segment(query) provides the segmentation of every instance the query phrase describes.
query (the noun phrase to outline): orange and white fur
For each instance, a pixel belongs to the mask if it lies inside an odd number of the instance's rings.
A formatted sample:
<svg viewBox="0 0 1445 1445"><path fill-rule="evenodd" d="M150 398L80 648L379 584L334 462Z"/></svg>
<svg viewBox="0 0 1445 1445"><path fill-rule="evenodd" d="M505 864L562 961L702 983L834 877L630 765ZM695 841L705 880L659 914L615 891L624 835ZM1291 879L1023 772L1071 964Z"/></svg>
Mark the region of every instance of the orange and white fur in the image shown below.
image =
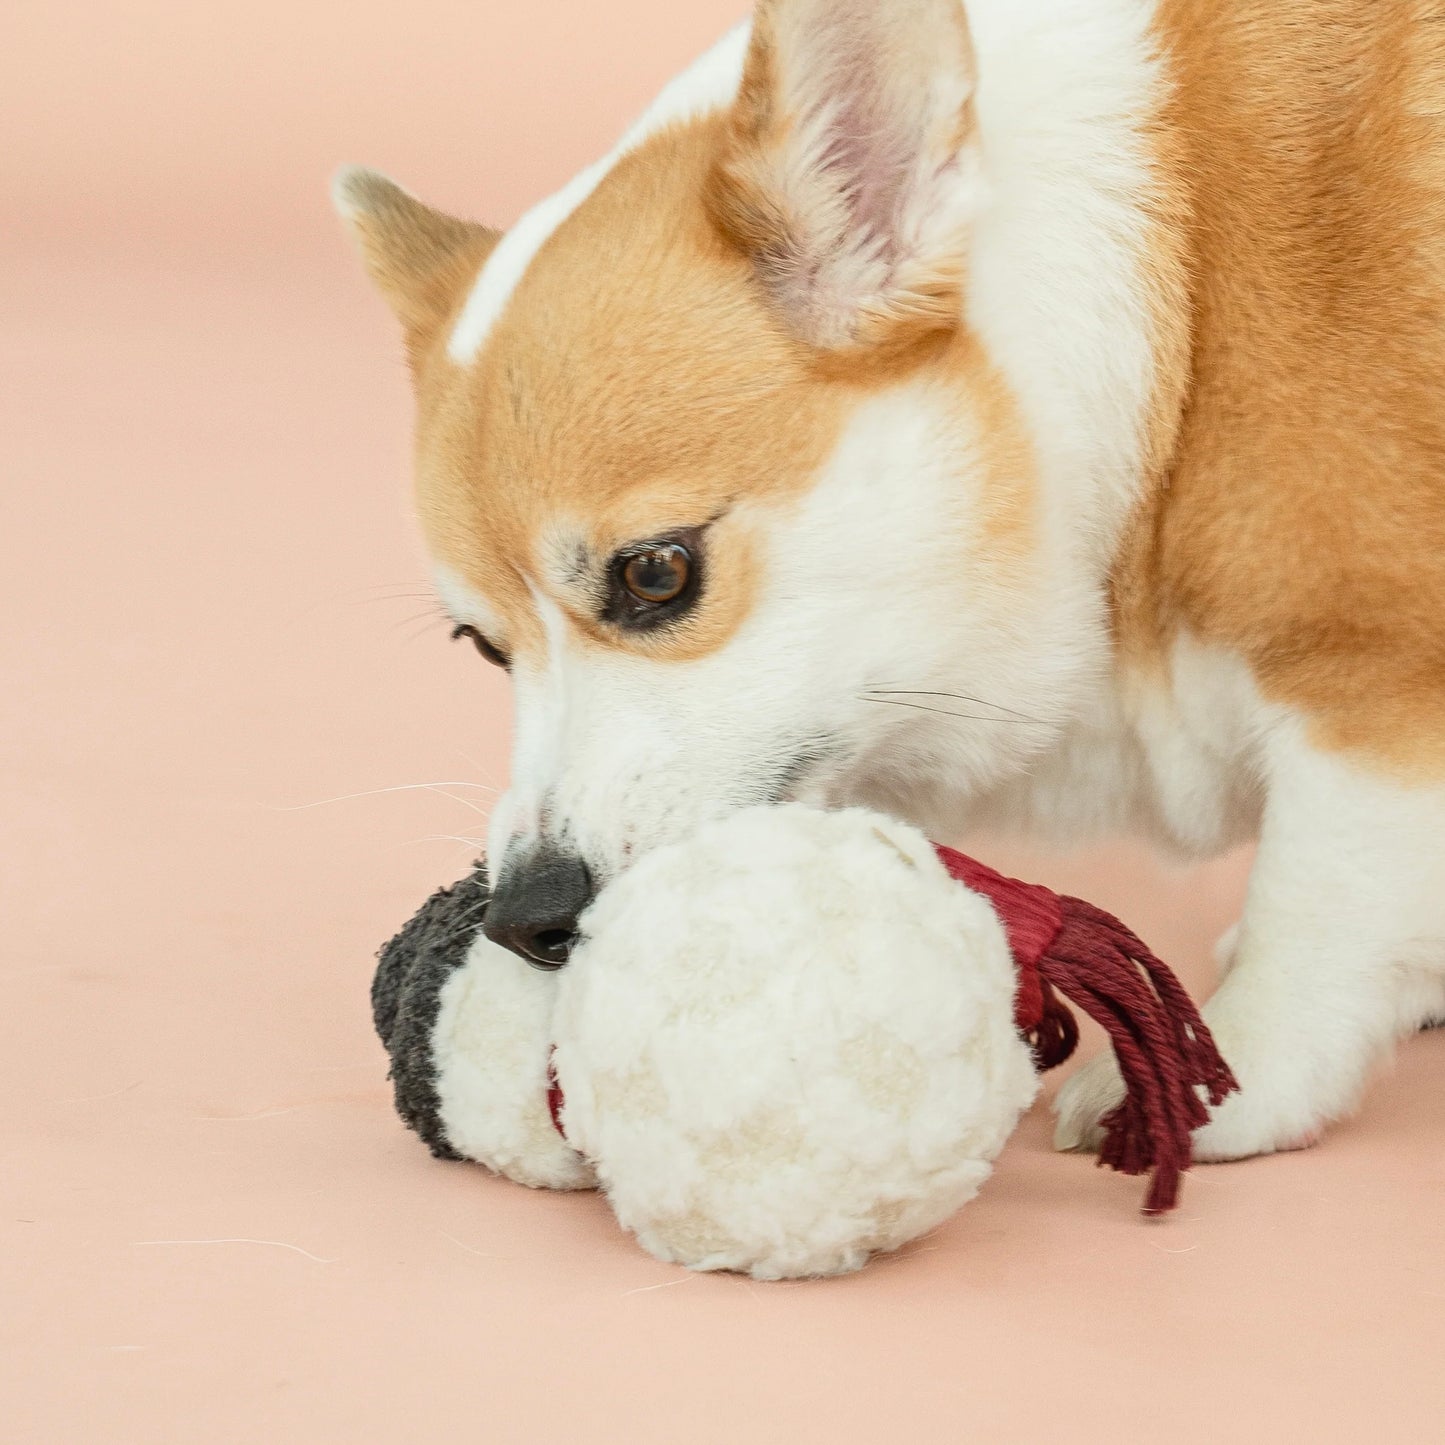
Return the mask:
<svg viewBox="0 0 1445 1445"><path fill-rule="evenodd" d="M434 212L373 172L343 172L336 199L405 331L418 401L418 507L446 607L511 659L517 712L512 783L489 825L494 870L546 838L581 855L595 878L708 817L773 796L880 805L945 838L976 825L1017 825L1050 837L1132 828L1195 857L1258 837L1247 905L1207 1015L1244 1088L1196 1138L1199 1158L1222 1159L1298 1146L1356 1106L1370 1071L1396 1038L1445 1011L1445 5L1423 0L767 0L752 19L671 84L615 150L502 234ZM623 622L608 600L628 548L683 534L702 577L693 600L656 627ZM1060 1096L1059 1144L1087 1148L1119 1085L1108 1058L1080 1071Z"/></svg>

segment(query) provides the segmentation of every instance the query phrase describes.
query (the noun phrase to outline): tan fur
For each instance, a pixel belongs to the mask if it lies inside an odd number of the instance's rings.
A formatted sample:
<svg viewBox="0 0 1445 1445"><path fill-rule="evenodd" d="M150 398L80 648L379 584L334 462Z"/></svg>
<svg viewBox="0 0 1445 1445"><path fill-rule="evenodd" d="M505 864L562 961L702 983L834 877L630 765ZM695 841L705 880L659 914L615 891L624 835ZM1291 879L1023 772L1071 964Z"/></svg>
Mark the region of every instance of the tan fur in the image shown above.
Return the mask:
<svg viewBox="0 0 1445 1445"><path fill-rule="evenodd" d="M1171 185L1188 200L1181 239L1194 277L1189 311L1162 323L1193 332L1189 386L1175 417L1173 459L1137 517L1116 576L1122 646L1132 657L1159 661L1180 631L1239 652L1251 663L1265 697L1308 714L1323 745L1360 752L1407 774L1445 774L1445 202L1445 6L1403 0L1236 0L1212 5L1166 0L1157 23L1177 88L1159 127Z"/></svg>
<svg viewBox="0 0 1445 1445"><path fill-rule="evenodd" d="M975 577L1016 578L1032 562L1037 534L1039 498L1033 447L1016 398L976 337L968 328L960 326L935 365L939 386L949 388L965 415L958 418L960 429L977 435L983 452L969 472L968 481L974 503L969 569Z"/></svg>
<svg viewBox="0 0 1445 1445"><path fill-rule="evenodd" d="M426 206L384 176L360 167L341 172L334 185L336 200L351 225L374 283L399 317L414 362L455 311L464 291L499 238L499 233L478 224L457 219Z"/></svg>
<svg viewBox="0 0 1445 1445"><path fill-rule="evenodd" d="M857 398L927 368L976 379L987 418L985 442L994 461L979 504L991 535L1014 540L999 555L1021 557L1033 499L1019 495L1018 467L1029 449L1011 402L975 343L945 337L842 357L819 353L792 336L760 292L749 261L715 229L701 201L722 142L721 119L673 127L623 159L590 197L548 240L523 278L476 364L459 367L446 357L447 328L439 325L418 352L418 499L422 523L435 554L504 614L506 647L522 650L541 643L528 583L543 586L585 638L680 661L720 647L747 614L755 595L762 509L800 498L813 481ZM622 635L597 619L596 597L566 580L578 544L602 561L627 542L712 519L708 596L684 624L656 634ZM599 256L610 268L605 288L594 282Z"/></svg>
<svg viewBox="0 0 1445 1445"><path fill-rule="evenodd" d="M678 127L653 139L620 162L592 195L547 241L518 286L476 365L457 367L445 357L446 333L436 335L420 369L418 497L423 525L437 554L505 614L509 646L525 648L538 640L528 582L541 586L564 608L581 634L615 645L622 639L597 618L597 598L566 577L579 548L586 548L591 579L618 547L669 530L721 518L708 537L714 555L708 601L679 628L626 638L626 645L657 655L685 659L722 644L751 602L756 525L746 506L798 494L820 465L840 422L842 397L837 385L819 381L807 350L785 334L756 292L746 263L718 238L699 205L702 182L718 143L716 121ZM599 262L610 270L604 286L595 275Z"/></svg>

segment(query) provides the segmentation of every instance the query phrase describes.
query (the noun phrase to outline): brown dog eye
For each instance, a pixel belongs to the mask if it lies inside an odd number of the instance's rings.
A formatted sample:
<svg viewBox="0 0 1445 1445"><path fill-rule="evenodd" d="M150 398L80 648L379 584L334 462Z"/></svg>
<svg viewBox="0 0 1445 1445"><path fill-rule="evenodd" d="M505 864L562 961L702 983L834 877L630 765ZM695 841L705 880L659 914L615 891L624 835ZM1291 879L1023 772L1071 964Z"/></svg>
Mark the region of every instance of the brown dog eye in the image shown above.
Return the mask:
<svg viewBox="0 0 1445 1445"><path fill-rule="evenodd" d="M627 592L637 601L645 604L660 605L676 601L687 590L692 572L692 560L687 548L676 542L662 542L649 545L626 556L623 562L620 575Z"/></svg>
<svg viewBox="0 0 1445 1445"><path fill-rule="evenodd" d="M697 604L705 588L707 526L682 528L625 546L613 555L608 568L605 593L599 613L599 620L629 631L640 632L673 627Z"/></svg>
<svg viewBox="0 0 1445 1445"><path fill-rule="evenodd" d="M467 638L472 642L478 652L489 662L506 670L510 670L510 657L494 645L476 628L468 624L458 624L451 633L452 640Z"/></svg>

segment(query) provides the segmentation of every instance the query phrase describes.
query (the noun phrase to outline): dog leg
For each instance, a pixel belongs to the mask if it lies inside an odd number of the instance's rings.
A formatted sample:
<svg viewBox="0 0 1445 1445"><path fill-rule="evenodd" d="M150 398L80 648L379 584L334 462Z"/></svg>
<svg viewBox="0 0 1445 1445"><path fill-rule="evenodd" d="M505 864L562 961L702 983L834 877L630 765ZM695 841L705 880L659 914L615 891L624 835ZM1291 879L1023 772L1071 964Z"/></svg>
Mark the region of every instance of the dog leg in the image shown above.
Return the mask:
<svg viewBox="0 0 1445 1445"><path fill-rule="evenodd" d="M1231 965L1204 1015L1242 1086L1195 1135L1196 1159L1225 1160L1305 1146L1358 1105L1371 1069L1396 1039L1440 1013L1445 997L1445 786L1406 787L1311 746L1294 723L1280 730L1267 747L1269 791L1258 855ZM1122 1095L1117 1070L1110 1055L1081 1069L1059 1093L1056 1144L1065 1150L1098 1147L1099 1121Z"/></svg>

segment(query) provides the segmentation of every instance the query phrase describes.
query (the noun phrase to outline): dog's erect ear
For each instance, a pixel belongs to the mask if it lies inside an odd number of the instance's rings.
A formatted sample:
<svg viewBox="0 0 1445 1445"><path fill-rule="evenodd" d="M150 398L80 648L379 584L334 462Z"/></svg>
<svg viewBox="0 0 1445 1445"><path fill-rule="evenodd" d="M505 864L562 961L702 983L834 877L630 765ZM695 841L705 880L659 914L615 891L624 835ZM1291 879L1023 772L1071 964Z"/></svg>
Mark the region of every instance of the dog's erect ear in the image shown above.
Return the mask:
<svg viewBox="0 0 1445 1445"><path fill-rule="evenodd" d="M949 328L958 322L967 227L981 192L973 119L974 61L962 0L759 0L741 88L707 198L722 231L747 252L794 333L825 350L875 345L906 334Z"/></svg>
<svg viewBox="0 0 1445 1445"><path fill-rule="evenodd" d="M480 266L499 239L499 233L478 224L462 221L428 207L378 172L350 166L337 174L332 187L333 202L356 239L370 277L401 320L412 354L419 352L452 313L474 279Z"/></svg>

